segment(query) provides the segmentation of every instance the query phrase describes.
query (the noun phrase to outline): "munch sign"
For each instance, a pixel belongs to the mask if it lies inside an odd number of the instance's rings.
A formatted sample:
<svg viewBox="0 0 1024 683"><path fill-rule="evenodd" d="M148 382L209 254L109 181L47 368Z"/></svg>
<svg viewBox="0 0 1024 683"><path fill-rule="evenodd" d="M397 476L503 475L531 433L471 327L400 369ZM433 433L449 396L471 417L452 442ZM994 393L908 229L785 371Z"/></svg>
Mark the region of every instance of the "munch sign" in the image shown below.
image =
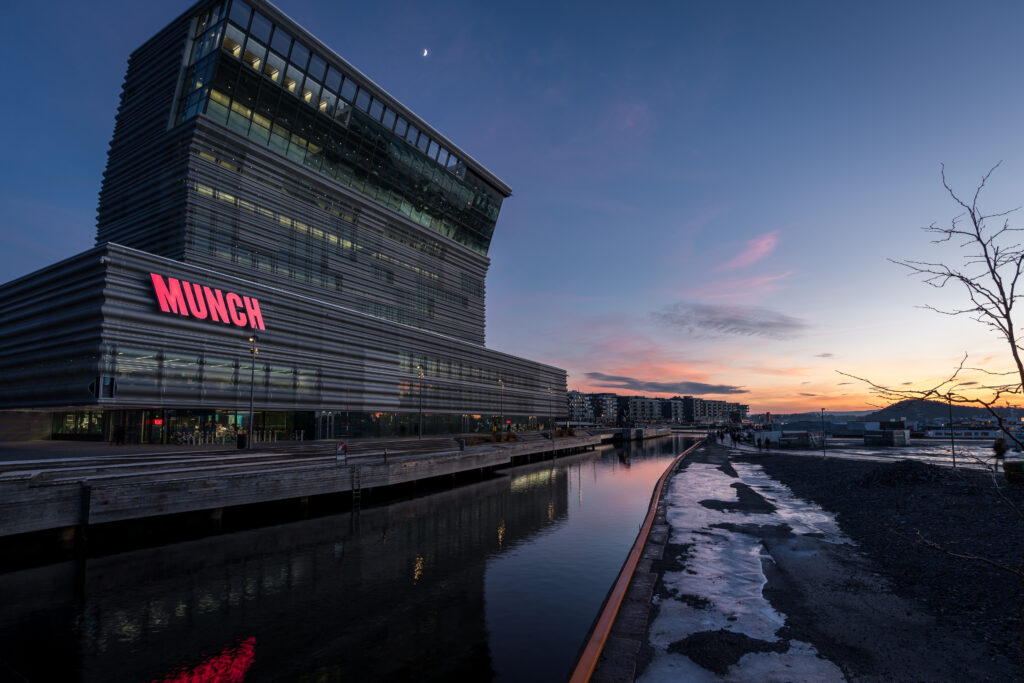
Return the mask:
<svg viewBox="0 0 1024 683"><path fill-rule="evenodd" d="M163 312L232 325L242 328L265 329L258 301L255 297L249 297L170 277L166 278L156 273L150 275L158 304Z"/></svg>

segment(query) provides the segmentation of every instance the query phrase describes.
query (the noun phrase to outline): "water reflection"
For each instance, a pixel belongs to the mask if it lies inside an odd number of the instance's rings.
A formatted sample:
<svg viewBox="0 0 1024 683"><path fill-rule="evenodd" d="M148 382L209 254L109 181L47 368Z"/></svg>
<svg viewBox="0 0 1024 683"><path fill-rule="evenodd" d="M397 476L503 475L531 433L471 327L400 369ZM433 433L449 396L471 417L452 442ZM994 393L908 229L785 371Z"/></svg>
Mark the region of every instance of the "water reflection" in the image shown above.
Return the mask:
<svg viewBox="0 0 1024 683"><path fill-rule="evenodd" d="M70 562L0 575L0 673L11 671L31 681L177 680L181 675L225 667L241 680L355 680L516 679L562 680L634 538L656 479L684 443L673 437L628 450L609 449L508 470L506 476L392 505L91 559L78 569Z"/></svg>

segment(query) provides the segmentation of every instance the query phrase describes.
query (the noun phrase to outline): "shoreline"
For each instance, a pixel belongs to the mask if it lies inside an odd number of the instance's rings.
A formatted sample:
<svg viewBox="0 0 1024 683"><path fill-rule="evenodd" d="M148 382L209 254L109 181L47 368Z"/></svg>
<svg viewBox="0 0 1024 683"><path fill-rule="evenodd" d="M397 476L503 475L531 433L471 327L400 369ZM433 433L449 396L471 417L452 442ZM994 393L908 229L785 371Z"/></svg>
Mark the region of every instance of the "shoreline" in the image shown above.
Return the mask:
<svg viewBox="0 0 1024 683"><path fill-rule="evenodd" d="M670 523L724 504L715 500L702 500L689 511L673 510L671 494L664 494L658 506L668 515L667 538L649 540L643 556L652 558L650 576L639 577L639 595L650 594L642 636L634 621L633 637L612 638L594 680L613 680L611 662L620 680L625 662L637 679L664 680L666 655L674 666L699 664L711 678L734 675L759 657L762 662L785 650L781 643L813 646L803 661L815 665L834 664L847 680L1016 680L1024 676L1023 614L1024 582L979 560L961 559L924 545L918 535L948 550L1019 568L1024 566L1024 523L992 486L992 477L982 471L945 468L907 460L883 462L740 450L713 443L687 459L672 473L672 484L683 486L692 463L726 472L761 470L801 500L813 503L834 516L840 530L853 545L814 545L814 533L798 537L808 546L794 553L794 533L765 526L741 531L760 542L765 580L761 595L785 620L774 639L759 640L737 635L744 630L731 624L698 633L681 632L665 653L664 636L652 646L652 626L673 599L679 599L678 576L687 573L696 577L708 568L689 566L688 548L678 544L682 532ZM724 505L742 514L758 514L774 508L771 495L733 479L739 498ZM1024 511L1024 486L1008 486L1001 493Z"/></svg>

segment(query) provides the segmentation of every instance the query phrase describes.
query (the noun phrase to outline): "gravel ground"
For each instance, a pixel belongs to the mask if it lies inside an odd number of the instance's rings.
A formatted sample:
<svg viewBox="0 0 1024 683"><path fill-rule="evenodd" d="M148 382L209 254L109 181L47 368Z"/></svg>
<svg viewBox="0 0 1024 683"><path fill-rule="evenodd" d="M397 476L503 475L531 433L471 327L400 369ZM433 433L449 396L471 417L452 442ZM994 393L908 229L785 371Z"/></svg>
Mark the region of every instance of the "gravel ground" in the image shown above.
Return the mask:
<svg viewBox="0 0 1024 683"><path fill-rule="evenodd" d="M835 514L843 532L854 540L878 573L890 581L895 594L919 607L953 631L969 635L968 647L983 647L993 663L993 671L978 671L977 680L1005 678L1007 658L1018 664L1010 679L1024 680L1024 584L1019 573L1024 570L1024 519L1015 512L1010 502L1024 515L1024 486L1006 486L1002 475L995 479L984 472L955 470L904 460L884 464L802 455L746 453L732 452L731 459L758 463L772 477L787 485L799 497L813 501ZM985 560L1016 569L1018 576L988 564ZM958 558L949 553L972 556L983 559Z"/></svg>

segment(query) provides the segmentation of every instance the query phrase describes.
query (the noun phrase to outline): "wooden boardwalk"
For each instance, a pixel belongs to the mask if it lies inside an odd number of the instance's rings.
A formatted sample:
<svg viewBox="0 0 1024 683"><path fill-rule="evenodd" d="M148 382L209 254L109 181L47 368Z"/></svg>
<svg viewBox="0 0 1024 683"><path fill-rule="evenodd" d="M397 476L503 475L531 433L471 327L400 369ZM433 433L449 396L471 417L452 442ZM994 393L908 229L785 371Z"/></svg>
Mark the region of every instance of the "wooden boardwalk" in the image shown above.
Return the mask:
<svg viewBox="0 0 1024 683"><path fill-rule="evenodd" d="M519 441L461 448L454 439L368 441L351 444L345 461L338 461L333 444L316 443L271 450L259 446L250 451L191 452L135 456L113 455L82 458L13 461L0 463L0 537L21 533L151 517L390 486L470 471L509 466L515 458L543 454L565 454L599 446L601 437L587 434L550 440L539 435L522 435Z"/></svg>

